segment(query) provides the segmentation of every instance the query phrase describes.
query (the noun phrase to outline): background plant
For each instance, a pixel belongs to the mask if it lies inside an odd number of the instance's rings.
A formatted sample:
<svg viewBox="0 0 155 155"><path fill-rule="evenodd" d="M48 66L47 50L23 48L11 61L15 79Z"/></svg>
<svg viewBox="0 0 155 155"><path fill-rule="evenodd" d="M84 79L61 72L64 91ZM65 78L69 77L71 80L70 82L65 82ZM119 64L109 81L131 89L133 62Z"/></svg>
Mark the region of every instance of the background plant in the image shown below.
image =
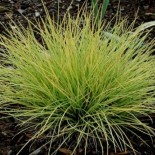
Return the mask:
<svg viewBox="0 0 155 155"><path fill-rule="evenodd" d="M103 0L103 4L102 4L100 8L99 5L100 7L99 3L99 0L91 0L91 8L92 6L93 17L95 17L97 22L97 23L101 22L104 16L108 6L109 2L109 0Z"/></svg>
<svg viewBox="0 0 155 155"><path fill-rule="evenodd" d="M37 23L35 33L30 26L34 25L30 23L29 29L16 27L13 31L9 31L9 37L1 36L1 40L0 44L5 47L7 52L3 52L3 59L0 66L0 112L13 117L18 120L23 127L37 131L31 139L32 140L43 135L48 132L50 150L53 143L60 142L56 150L51 153L56 153L59 148L67 144L74 153L76 149L83 147L86 153L88 148L95 147L103 154L106 148L112 143L115 149L126 150L128 146L134 150L130 141L125 132L130 132L138 138L142 139L135 131L139 131L149 136L154 135L154 130L140 120L139 117L144 116L148 116L155 111L154 105L155 87L155 57L151 54L153 51L154 40L141 46L147 37L141 31L132 29L133 24L127 27L127 19L115 24L113 28L103 25L97 28L91 24L91 18L84 16L84 19L78 16L76 20L69 18L59 25L55 25L47 14L47 21L41 24ZM102 32L103 30L119 37L119 41L114 37L108 37ZM34 34L39 34L43 40L40 44ZM81 20L85 23L81 29ZM108 145L104 148L104 142ZM129 31L134 32L129 35Z"/></svg>

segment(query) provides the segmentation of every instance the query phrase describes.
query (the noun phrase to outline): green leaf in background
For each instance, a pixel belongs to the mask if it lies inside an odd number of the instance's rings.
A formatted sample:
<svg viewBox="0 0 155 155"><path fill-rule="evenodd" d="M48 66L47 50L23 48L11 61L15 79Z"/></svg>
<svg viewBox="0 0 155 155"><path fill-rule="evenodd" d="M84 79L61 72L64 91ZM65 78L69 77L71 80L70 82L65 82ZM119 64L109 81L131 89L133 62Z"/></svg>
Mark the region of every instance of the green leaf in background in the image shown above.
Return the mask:
<svg viewBox="0 0 155 155"><path fill-rule="evenodd" d="M109 2L109 0L104 0L103 3L101 11L101 18L103 18L107 9Z"/></svg>
<svg viewBox="0 0 155 155"><path fill-rule="evenodd" d="M92 8L93 12L93 17L95 17L97 21L97 23L101 22L101 21L103 18L107 9L109 2L109 0L103 0L103 3L100 9L98 2L99 4L99 1L97 0L92 0L91 3Z"/></svg>

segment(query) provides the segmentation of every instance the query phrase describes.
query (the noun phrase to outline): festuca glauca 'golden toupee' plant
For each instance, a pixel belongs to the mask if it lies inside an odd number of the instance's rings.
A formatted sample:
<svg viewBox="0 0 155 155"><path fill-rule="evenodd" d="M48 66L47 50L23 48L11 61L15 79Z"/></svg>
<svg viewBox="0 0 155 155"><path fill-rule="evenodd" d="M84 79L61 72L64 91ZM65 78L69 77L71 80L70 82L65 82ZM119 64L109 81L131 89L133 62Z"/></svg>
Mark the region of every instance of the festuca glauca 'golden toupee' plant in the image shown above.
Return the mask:
<svg viewBox="0 0 155 155"><path fill-rule="evenodd" d="M146 27L139 27L133 30L133 24L127 27L127 21L125 19L111 27L104 24L96 27L89 16L78 17L73 20L69 17L65 19L62 23L58 25L53 22L51 18L47 15L47 20L41 24L37 23L36 25L30 24L29 28L23 28L16 26L12 31L8 31L10 37L1 35L0 45L5 46L5 52L1 53L0 76L0 112L17 119L22 127L28 127L36 131L34 135L31 139L32 140L48 133L49 143L49 154L53 154L57 152L61 146L67 145L74 153L78 148L84 148L86 154L88 148L97 148L103 154L107 152L109 144L113 144L114 149L124 150L128 147L134 150L129 138L126 133L130 132L138 138L140 138L135 131L139 131L150 136L154 134L154 130L139 119L142 116L148 116L155 111L154 105L155 87L155 58L152 54L155 41L145 42L148 35L142 33L141 29ZM59 145L52 151L51 146L58 141ZM38 34L42 40L42 44L36 39L35 34ZM35 32L33 31L32 26L35 26ZM106 143L107 146L102 145Z"/></svg>

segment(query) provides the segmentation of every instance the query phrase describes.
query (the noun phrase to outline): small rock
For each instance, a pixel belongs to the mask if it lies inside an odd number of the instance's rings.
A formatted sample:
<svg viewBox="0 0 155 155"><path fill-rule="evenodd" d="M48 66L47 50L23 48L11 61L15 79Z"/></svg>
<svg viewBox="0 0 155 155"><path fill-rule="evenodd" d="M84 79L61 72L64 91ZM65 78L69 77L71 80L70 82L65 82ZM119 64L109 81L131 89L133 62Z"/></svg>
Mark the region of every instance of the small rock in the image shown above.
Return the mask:
<svg viewBox="0 0 155 155"><path fill-rule="evenodd" d="M38 17L40 16L40 13L37 11L35 11L35 16Z"/></svg>
<svg viewBox="0 0 155 155"><path fill-rule="evenodd" d="M26 11L22 9L21 9L17 9L17 11L21 14L22 14Z"/></svg>

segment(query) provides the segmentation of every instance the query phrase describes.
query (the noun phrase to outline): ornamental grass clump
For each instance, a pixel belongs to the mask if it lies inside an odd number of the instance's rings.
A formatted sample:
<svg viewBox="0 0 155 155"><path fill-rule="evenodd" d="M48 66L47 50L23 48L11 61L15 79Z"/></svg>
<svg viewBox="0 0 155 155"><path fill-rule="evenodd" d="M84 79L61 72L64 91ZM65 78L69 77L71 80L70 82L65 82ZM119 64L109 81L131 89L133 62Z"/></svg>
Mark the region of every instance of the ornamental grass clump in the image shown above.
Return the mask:
<svg viewBox="0 0 155 155"><path fill-rule="evenodd" d="M93 20L85 15L84 18L77 17L74 21L69 16L59 25L55 24L47 14L47 20L37 24L29 23L29 28L14 26L7 37L1 35L1 39L0 44L6 49L1 53L2 57L0 67L0 112L16 119L23 128L23 131L28 130L33 131L34 135L31 140L44 136L48 139L49 154L54 154L62 147L67 147L74 153L78 148L82 148L85 155L88 149L95 148L103 154L107 154L109 145L113 145L114 149L125 150L128 148L134 149L127 133L131 134L142 140L138 134L139 132L151 136L155 134L153 129L139 119L144 116L149 116L149 114L155 112L155 97L155 58L152 54L155 41L153 40L146 42L147 37L147 33L143 34L140 28L134 29L132 23L129 27L125 19L111 27L104 24L97 28L89 21ZM40 41L36 39L39 35ZM35 26L35 31L31 28ZM55 147L54 151L51 149Z"/></svg>

